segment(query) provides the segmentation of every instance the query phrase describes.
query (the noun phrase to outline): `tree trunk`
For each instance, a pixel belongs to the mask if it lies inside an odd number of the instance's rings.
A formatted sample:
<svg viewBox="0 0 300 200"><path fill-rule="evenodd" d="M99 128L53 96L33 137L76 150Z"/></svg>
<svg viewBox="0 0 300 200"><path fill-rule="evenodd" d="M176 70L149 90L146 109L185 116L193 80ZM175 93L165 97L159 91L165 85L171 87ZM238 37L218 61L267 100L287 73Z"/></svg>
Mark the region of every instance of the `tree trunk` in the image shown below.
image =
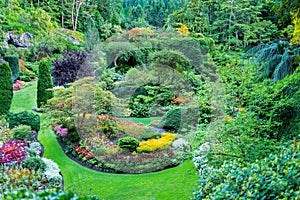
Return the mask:
<svg viewBox="0 0 300 200"><path fill-rule="evenodd" d="M228 25L228 29L229 31L231 27L231 23L233 8L233 1L235 0L231 0L231 8L229 18ZM228 49L230 52L230 32L228 31L229 32L228 39Z"/></svg>
<svg viewBox="0 0 300 200"><path fill-rule="evenodd" d="M72 6L72 10L71 14L72 24L73 30L75 30L74 17L74 12L76 0L73 0Z"/></svg>
<svg viewBox="0 0 300 200"><path fill-rule="evenodd" d="M237 39L236 43L236 47L239 46L238 41L239 36L238 35L238 31L235 32L236 36L236 41Z"/></svg>
<svg viewBox="0 0 300 200"><path fill-rule="evenodd" d="M81 7L84 2L84 0L80 0L77 4L76 1L77 0L74 0L73 3L72 12L72 16L73 30L75 31L77 30L77 26L79 13ZM75 17L75 21L74 18L74 9L76 12Z"/></svg>
<svg viewBox="0 0 300 200"><path fill-rule="evenodd" d="M64 0L61 0L61 7L62 5L61 12L61 18L62 28L64 28Z"/></svg>

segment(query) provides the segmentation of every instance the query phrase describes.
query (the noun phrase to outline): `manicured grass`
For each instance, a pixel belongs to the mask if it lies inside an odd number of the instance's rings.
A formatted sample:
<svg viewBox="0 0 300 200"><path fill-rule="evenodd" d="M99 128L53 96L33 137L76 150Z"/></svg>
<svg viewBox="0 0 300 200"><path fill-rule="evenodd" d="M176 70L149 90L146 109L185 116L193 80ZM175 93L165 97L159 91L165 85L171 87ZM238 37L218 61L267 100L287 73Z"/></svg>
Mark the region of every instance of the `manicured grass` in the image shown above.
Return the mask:
<svg viewBox="0 0 300 200"><path fill-rule="evenodd" d="M136 118L132 117L130 118L120 118L121 120L125 120L134 122L139 124L150 125L151 121L154 120L159 120L162 118L160 117L143 118Z"/></svg>
<svg viewBox="0 0 300 200"><path fill-rule="evenodd" d="M65 183L65 189L69 189L80 193L84 195L92 191L91 193L102 199L130 200L159 199L167 200L170 199L189 199L192 193L193 188L197 182L197 177L193 163L188 161L177 167L158 172L138 175L114 174L102 173L87 169L81 166L67 157L58 144L54 135L47 127L45 124L39 134L39 139L45 147L45 157L55 161L61 169Z"/></svg>
<svg viewBox="0 0 300 200"><path fill-rule="evenodd" d="M102 199L117 200L143 200L147 199L156 200L172 200L176 199L181 200L189 199L197 182L198 179L195 168L192 161L187 161L177 167L153 173L135 175L121 174L110 174L97 172L83 167L78 164L67 157L57 142L55 137L48 125L42 114L41 119L42 122L39 134L39 139L45 148L44 157L48 158L56 162L59 166L62 172L64 179L66 190L71 190L80 195L93 194ZM34 105L35 103L35 95L33 94L36 90L32 87L16 92L14 96L12 111L17 112L24 110L31 110L32 108L27 104Z"/></svg>
<svg viewBox="0 0 300 200"><path fill-rule="evenodd" d="M13 100L10 111L14 113L25 111L25 110L30 111L36 106L37 82L37 81L33 82L29 82L30 86L25 88L18 91L15 91L13 95L14 95Z"/></svg>

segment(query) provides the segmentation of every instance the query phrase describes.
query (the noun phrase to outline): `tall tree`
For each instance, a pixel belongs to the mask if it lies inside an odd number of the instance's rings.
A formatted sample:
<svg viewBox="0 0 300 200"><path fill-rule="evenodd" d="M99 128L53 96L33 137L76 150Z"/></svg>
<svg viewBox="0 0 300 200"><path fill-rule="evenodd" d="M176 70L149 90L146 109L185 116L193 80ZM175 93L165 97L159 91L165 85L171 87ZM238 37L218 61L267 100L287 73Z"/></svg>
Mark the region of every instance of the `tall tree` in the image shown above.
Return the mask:
<svg viewBox="0 0 300 200"><path fill-rule="evenodd" d="M75 31L77 30L78 18L80 9L84 2L84 0L73 0L72 7L72 22L73 30Z"/></svg>
<svg viewBox="0 0 300 200"><path fill-rule="evenodd" d="M40 107L46 103L48 99L52 98L53 96L53 92L48 90L53 88L53 86L50 69L50 65L48 60L42 60L39 65L38 86L37 84L37 103L38 107Z"/></svg>
<svg viewBox="0 0 300 200"><path fill-rule="evenodd" d="M0 115L7 115L10 109L11 104L13 95L13 90L12 75L11 70L8 63L1 60L0 61L0 83L1 81L0 88Z"/></svg>

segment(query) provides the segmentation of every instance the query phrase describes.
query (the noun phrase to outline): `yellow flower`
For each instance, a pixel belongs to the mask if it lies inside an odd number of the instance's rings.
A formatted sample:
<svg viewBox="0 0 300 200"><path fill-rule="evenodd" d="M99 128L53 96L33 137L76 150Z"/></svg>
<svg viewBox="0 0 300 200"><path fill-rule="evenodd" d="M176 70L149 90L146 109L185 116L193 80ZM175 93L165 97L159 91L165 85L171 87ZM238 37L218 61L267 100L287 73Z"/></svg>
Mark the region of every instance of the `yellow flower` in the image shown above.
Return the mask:
<svg viewBox="0 0 300 200"><path fill-rule="evenodd" d="M233 120L233 116L229 116L225 118L225 122L226 120L227 122Z"/></svg>

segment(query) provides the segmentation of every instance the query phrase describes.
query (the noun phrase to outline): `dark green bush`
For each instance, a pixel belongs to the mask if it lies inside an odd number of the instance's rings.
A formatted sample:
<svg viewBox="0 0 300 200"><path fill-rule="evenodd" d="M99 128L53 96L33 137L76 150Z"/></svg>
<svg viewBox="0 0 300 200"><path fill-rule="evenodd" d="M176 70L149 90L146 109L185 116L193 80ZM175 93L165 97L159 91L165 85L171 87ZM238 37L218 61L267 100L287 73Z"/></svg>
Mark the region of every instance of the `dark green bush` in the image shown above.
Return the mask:
<svg viewBox="0 0 300 200"><path fill-rule="evenodd" d="M26 111L22 111L24 112L16 113L17 114L10 113L9 116L9 127L12 128L16 127L17 126L21 125L21 124L30 126L33 129L31 130L39 131L40 129L40 119L39 115Z"/></svg>
<svg viewBox="0 0 300 200"><path fill-rule="evenodd" d="M12 129L13 133L13 138L17 140L29 140L30 138L31 133L32 131L30 126L26 125L19 125L19 126Z"/></svg>
<svg viewBox="0 0 300 200"><path fill-rule="evenodd" d="M182 109L180 108L174 108L170 110L163 116L163 117L161 121L161 127L166 130L171 131L175 131L177 132L179 130L181 123Z"/></svg>
<svg viewBox="0 0 300 200"><path fill-rule="evenodd" d="M8 64L9 63L4 62L0 60L0 83L1 81L0 88L0 115L6 115L8 112L10 108L11 103L13 96L13 86L12 79L11 70Z"/></svg>
<svg viewBox="0 0 300 200"><path fill-rule="evenodd" d="M118 145L122 150L131 152L136 151L137 148L139 144L139 141L135 138L127 136L124 137L120 139L119 139L117 143Z"/></svg>
<svg viewBox="0 0 300 200"><path fill-rule="evenodd" d="M51 77L50 69L50 65L48 60L43 60L40 62L39 69L38 81L37 90L37 103L38 107L40 107L46 103L49 98L50 100L53 96L53 92L48 90L49 89L53 88L53 85Z"/></svg>
<svg viewBox="0 0 300 200"><path fill-rule="evenodd" d="M12 75L13 82L14 81L16 81L19 76L19 60L17 56L4 56L3 59L8 62L11 69Z"/></svg>
<svg viewBox="0 0 300 200"><path fill-rule="evenodd" d="M27 168L28 169L38 171L38 170L42 171L46 169L47 166L46 165L42 159L38 157L31 157L27 158L25 161L24 160L22 164L23 168Z"/></svg>
<svg viewBox="0 0 300 200"><path fill-rule="evenodd" d="M207 168L203 170L200 176L200 180L197 191L194 192L193 199L297 199L300 194L299 188L300 186L300 170L299 166L300 158L300 148L299 144L295 143L293 144L288 144L288 148L282 148L282 152L270 156L264 159L254 162L246 163L239 159L234 161L226 162L219 168Z"/></svg>

